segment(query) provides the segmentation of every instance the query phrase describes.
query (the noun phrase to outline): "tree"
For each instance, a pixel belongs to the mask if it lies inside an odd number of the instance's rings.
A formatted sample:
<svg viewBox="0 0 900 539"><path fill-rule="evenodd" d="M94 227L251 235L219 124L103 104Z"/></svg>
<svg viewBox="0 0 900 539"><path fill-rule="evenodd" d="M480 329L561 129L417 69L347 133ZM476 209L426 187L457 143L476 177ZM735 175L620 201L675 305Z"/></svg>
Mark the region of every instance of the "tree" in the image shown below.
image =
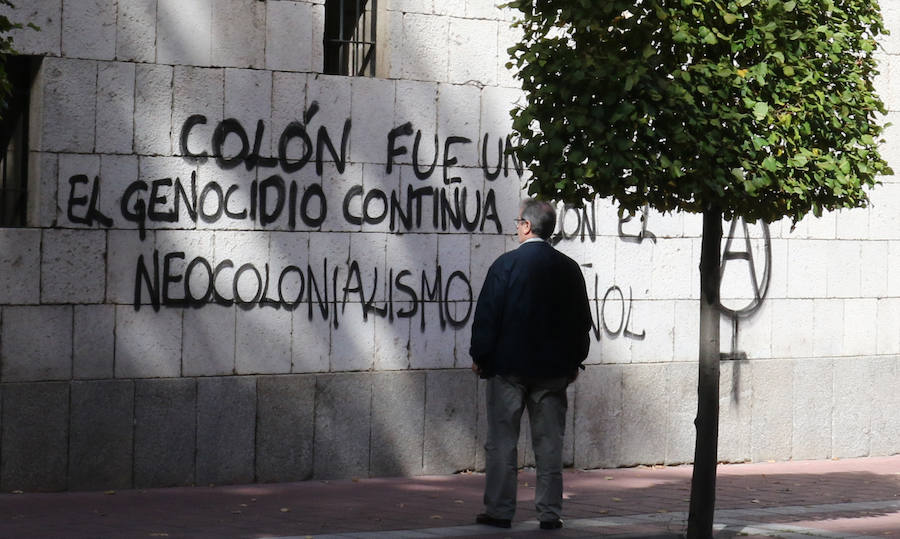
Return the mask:
<svg viewBox="0 0 900 539"><path fill-rule="evenodd" d="M40 30L37 26L32 23L23 24L11 22L8 17L4 15L0 15L0 118L5 117L6 105L6 101L11 92L11 88L6 69L6 60L8 56L18 54L13 45L13 38L9 35L12 30L27 27L34 30ZM0 0L0 9L4 6L11 8L15 8L11 0Z"/></svg>
<svg viewBox="0 0 900 539"><path fill-rule="evenodd" d="M520 136L519 156L530 165L529 193L540 198L578 204L595 197L611 197L623 212L634 213L647 204L662 212L680 211L703 214L697 438L688 530L688 537L712 536L718 427L719 339L718 300L722 218L772 221L787 217L795 223L810 212L866 206L867 190L877 184L879 175L892 173L877 151L884 107L874 91L876 37L884 32L878 5L874 0L526 0L514 0L507 4L523 14L514 24L523 30L522 42L509 49L528 103L512 111L514 131Z"/></svg>

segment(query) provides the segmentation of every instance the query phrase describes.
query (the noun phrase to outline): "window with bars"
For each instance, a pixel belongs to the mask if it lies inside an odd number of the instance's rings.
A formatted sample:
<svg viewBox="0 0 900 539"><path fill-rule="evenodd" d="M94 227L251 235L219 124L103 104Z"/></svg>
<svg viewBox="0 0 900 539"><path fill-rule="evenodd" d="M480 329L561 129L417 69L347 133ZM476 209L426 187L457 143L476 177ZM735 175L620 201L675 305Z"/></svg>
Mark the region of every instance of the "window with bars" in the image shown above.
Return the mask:
<svg viewBox="0 0 900 539"><path fill-rule="evenodd" d="M1 61L10 85L10 94L7 98L6 106L0 112L0 227L20 227L26 225L28 161L28 117L31 85L36 65L34 58L27 56L7 56Z"/></svg>
<svg viewBox="0 0 900 539"><path fill-rule="evenodd" d="M324 53L325 60L324 73L331 74L358 76L376 76L376 31L378 23L377 0L326 0L325 12Z"/></svg>

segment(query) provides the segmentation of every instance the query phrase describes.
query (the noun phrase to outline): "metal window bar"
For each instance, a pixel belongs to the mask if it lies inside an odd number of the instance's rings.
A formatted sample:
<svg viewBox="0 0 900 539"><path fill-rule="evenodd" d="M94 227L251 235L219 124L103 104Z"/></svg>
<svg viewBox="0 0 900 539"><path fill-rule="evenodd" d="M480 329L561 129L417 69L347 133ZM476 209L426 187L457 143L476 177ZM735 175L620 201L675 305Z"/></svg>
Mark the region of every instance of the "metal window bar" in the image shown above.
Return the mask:
<svg viewBox="0 0 900 539"><path fill-rule="evenodd" d="M375 65L377 10L377 0L328 0L326 4L325 55L325 73L358 76L375 76Z"/></svg>

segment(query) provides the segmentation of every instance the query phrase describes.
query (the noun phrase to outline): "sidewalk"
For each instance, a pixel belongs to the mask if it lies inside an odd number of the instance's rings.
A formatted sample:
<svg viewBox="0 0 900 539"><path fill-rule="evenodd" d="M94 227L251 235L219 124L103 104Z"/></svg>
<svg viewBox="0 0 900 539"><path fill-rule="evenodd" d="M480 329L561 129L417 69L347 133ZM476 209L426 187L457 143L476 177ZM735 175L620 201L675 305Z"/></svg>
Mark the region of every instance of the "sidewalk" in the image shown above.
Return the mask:
<svg viewBox="0 0 900 539"><path fill-rule="evenodd" d="M519 511L510 531L474 525L474 515L480 511L483 476L476 474L407 478L319 481L283 484L137 490L102 493L0 494L0 539L53 538L166 538L445 537L676 537L685 530L692 468L682 466L565 472L564 530L539 532L532 507L534 474L528 471L520 474ZM844 460L725 465L719 466L716 521L717 537L854 538L900 537L900 456Z"/></svg>

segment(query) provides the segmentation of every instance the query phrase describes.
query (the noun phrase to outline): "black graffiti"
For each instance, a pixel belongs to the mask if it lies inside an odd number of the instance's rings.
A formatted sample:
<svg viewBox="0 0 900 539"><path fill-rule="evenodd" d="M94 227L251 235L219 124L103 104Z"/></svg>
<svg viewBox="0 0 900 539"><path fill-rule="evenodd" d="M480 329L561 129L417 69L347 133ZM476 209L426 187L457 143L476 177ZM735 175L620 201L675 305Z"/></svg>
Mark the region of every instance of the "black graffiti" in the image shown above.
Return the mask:
<svg viewBox="0 0 900 539"><path fill-rule="evenodd" d="M260 149L265 131L265 122L261 119L257 121L252 147L246 130L239 120L230 117L216 124L210 142L211 155L205 148L199 152L188 148L188 140L194 128L207 123L206 116L198 114L192 115L183 123L179 140L181 153L188 162L202 164L212 155L220 169L231 169L243 164L248 171L258 167L274 168L279 165L285 173L297 172L309 163L315 150L315 168L318 175L322 174L326 148L339 173L343 173L346 166L346 155L351 129L351 121L348 117L344 122L340 142L340 152L336 150L333 140L325 126L320 126L316 133L315 145L306 127L320 108L314 101L304 115L304 122L294 121L288 124L279 135L278 152L277 158L260 156ZM224 155L224 148L229 137L236 137L240 143L240 150L234 155ZM300 153L298 158L291 150L296 143L300 143Z"/></svg>
<svg viewBox="0 0 900 539"><path fill-rule="evenodd" d="M459 162L452 150L454 145L472 144L472 140L466 137L450 135L444 140L443 153L439 151L440 147L438 135L434 135L433 161L425 167L420 162L420 147L422 136L421 130L414 130L412 122L407 122L390 130L387 137L387 152L386 173L390 174L393 170L395 158L409 153L407 146L398 143L398 138L415 135L411 159L415 175L418 179L423 180L430 178L437 166L438 160L442 155L443 184L448 185L462 182L462 178L455 176L451 176L451 168ZM488 157L489 135L485 133L482 144L482 155L481 164L484 176L491 181L495 180L499 175L502 167L505 177L509 176L509 161L513 160L513 168L520 178L524 172L524 166L517 157L510 141L510 136L506 136L506 145L504 149L502 137L498 139L498 153L497 164L492 172L488 163Z"/></svg>
<svg viewBox="0 0 900 539"><path fill-rule="evenodd" d="M497 233L502 233L502 226L497 210L495 192L490 188L483 198L480 190L469 191L467 187L442 188L438 189L430 186L415 188L411 185L407 186L405 197L401 197L401 193L395 190L388 194L377 188L366 191L359 184L350 188L344 197L343 206L343 216L348 223L356 225L367 224L376 225L388 218L390 230L421 228L423 209L430 206L431 210L433 227L446 232L450 228L457 230L465 229L471 233L477 229L483 233L486 221L492 222ZM475 199L474 215L470 216L468 212L470 196ZM358 199L362 210L355 215L352 209Z"/></svg>
<svg viewBox="0 0 900 539"><path fill-rule="evenodd" d="M372 283L364 282L362 267L356 259L345 264L330 264L327 258L323 259L321 272L309 265L304 269L297 265L288 265L275 274L268 264L245 263L238 266L231 258L214 264L201 255L187 261L185 252L177 251L162 254L155 249L151 257L139 256L136 263L134 291L134 309L138 310L148 302L155 311L163 307L202 307L209 304L234 305L243 309L270 307L292 311L306 305L308 318L330 320L337 328L348 303L361 303L364 321L371 315L385 318L392 322L396 319L412 318L419 313L421 331L426 328L426 311L437 310L440 327L460 328L468 322L473 309L473 293L469 277L462 271L453 271L445 278L443 269L439 264L432 273L422 269L417 280L411 270L389 268L386 285L381 284L377 267L373 268ZM248 283L253 293L242 295L241 290ZM387 299L381 301L374 299L382 290ZM456 305L466 306L464 314L457 312ZM203 290L197 293L198 282Z"/></svg>
<svg viewBox="0 0 900 539"><path fill-rule="evenodd" d="M76 175L69 178L70 189L67 206L67 216L70 222L89 226L93 226L95 221L101 225L107 227L111 227L113 223L112 219L105 215L98 209L98 205L100 192L100 180L99 176L95 176L91 189L90 197L84 196L76 196L76 186L89 183L87 175ZM83 215L76 215L75 209L87 205L87 209Z"/></svg>
<svg viewBox="0 0 900 539"><path fill-rule="evenodd" d="M601 298L599 294L599 276L595 274L594 279L594 291L593 298L589 300L594 304L594 311L592 315L592 332L595 340L600 341L603 334L611 338L623 337L634 340L644 340L646 336L646 331L635 332L632 328L632 314L634 310L634 303L632 291L630 286L627 301L621 288L617 285L609 286ZM607 307L618 310L608 314Z"/></svg>
<svg viewBox="0 0 900 539"><path fill-rule="evenodd" d="M224 217L240 220L248 219L266 226L279 220L287 207L288 228L296 228L298 216L307 227L318 228L327 217L327 201L321 184L313 183L305 186L302 195L296 181L286 183L280 175L273 175L263 180L253 180L249 186L249 203L243 204L234 200L243 198L234 195L241 193L241 185L232 184L224 188L217 182L208 182L198 191L196 172L192 172L189 184L185 186L180 178L162 178L148 182L140 180L131 183L125 190L121 199L120 210L123 218L137 225L142 241L145 237L147 223L172 223L180 221L182 205L189 220L193 222L215 223Z"/></svg>
<svg viewBox="0 0 900 539"><path fill-rule="evenodd" d="M555 245L564 240L572 240L580 237L581 242L588 240L591 242L596 242L597 229L596 222L595 201L591 201L589 205L586 205L580 208L572 204L566 204L559 213L557 224L557 230L551 238L550 243ZM575 225L574 229L570 231L566 229L566 223L569 219L570 214L575 216Z"/></svg>
<svg viewBox="0 0 900 539"><path fill-rule="evenodd" d="M645 239L649 239L655 244L657 240L656 236L652 232L648 231L649 209L649 205L645 205L641 211L641 227L639 232L635 234L627 234L622 227L633 220L634 216L630 215L621 215L618 225L618 235L623 241L637 243L642 243Z"/></svg>

